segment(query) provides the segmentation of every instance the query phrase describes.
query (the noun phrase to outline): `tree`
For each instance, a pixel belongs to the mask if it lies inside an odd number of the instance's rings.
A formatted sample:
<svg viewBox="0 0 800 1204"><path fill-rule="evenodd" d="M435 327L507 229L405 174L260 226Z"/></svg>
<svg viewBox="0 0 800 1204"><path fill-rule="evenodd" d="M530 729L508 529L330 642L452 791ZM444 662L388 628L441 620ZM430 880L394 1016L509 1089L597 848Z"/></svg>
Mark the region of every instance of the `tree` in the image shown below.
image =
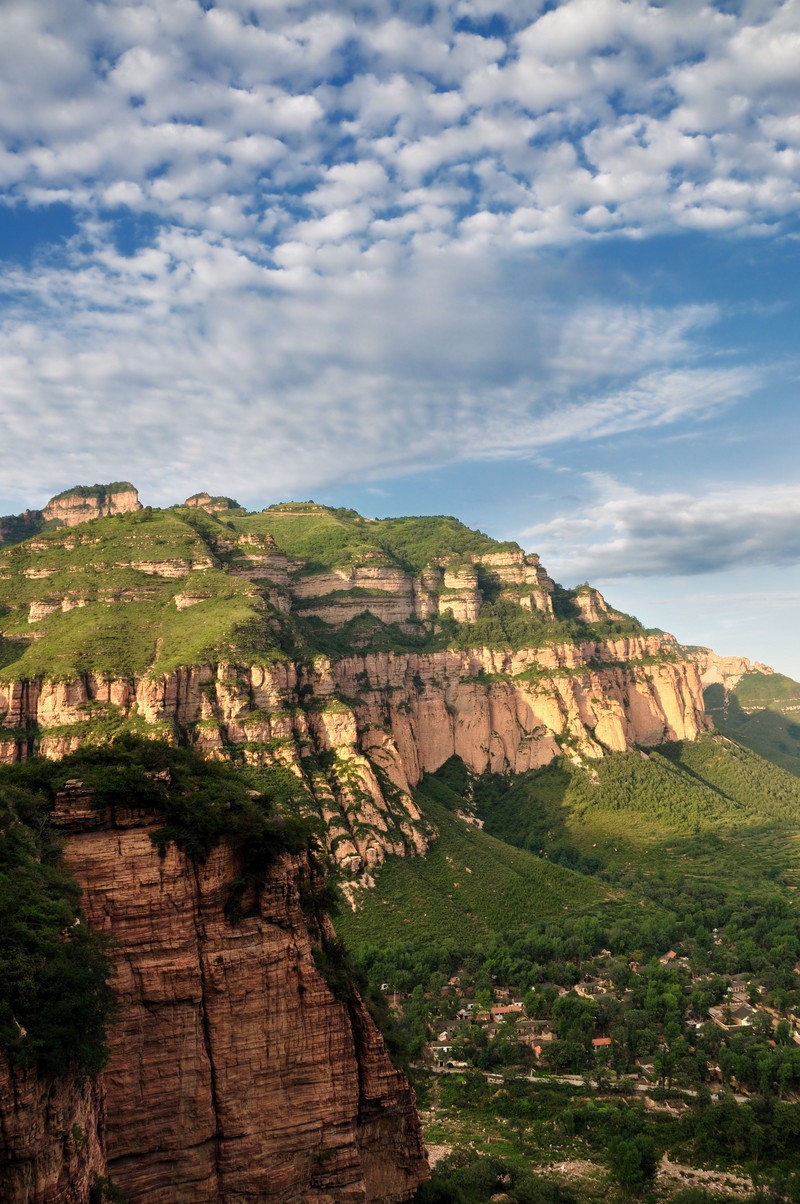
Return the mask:
<svg viewBox="0 0 800 1204"><path fill-rule="evenodd" d="M651 1138L644 1134L638 1134L632 1137L615 1137L608 1145L608 1163L611 1174L620 1187L623 1196L626 1200L640 1195L646 1186L654 1179L658 1163L655 1147Z"/></svg>

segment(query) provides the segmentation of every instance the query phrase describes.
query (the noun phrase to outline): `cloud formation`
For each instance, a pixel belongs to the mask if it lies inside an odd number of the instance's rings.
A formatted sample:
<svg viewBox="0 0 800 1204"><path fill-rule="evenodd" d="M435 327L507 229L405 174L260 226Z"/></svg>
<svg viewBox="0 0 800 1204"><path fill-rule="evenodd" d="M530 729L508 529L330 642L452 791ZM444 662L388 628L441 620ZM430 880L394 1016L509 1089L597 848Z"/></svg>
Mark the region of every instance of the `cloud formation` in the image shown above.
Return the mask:
<svg viewBox="0 0 800 1204"><path fill-rule="evenodd" d="M800 126L797 121L800 0L744 0L738 8L689 0L564 0L554 7L514 0L442 0L432 5L314 0L104 0L6 0L0 11L0 200L19 212L44 214L55 201L70 206L79 226L74 239L6 272L0 288L0 409L8 460L26 465L20 500L80 478L131 475L159 502L198 485L260 498L477 457L524 455L566 440L591 439L710 415L748 394L758 371L701 355L701 337L721 317L718 306L624 304L568 295L569 268L551 258L573 245L682 230L750 236L787 231L800 198Z"/></svg>
<svg viewBox="0 0 800 1204"><path fill-rule="evenodd" d="M800 15L797 0L745 0L738 12L692 0L565 0L547 12L503 2L439 3L432 7L385 3L259 3L137 0L133 5L80 0L7 0L0 18L0 129L7 147L0 160L0 181L11 197L38 203L58 199L91 209L123 207L171 222L258 243L260 254L281 271L345 271L383 241L409 254L421 240L523 247L562 242L616 231L637 234L672 228L749 231L779 226L796 210L800 193L800 127L797 122Z"/></svg>
<svg viewBox="0 0 800 1204"><path fill-rule="evenodd" d="M655 494L636 490L603 476L590 477L594 495L590 503L570 514L525 530L521 535L541 552L544 562L566 580L686 576L734 569L797 565L800 561L800 486L779 485L714 489L704 493L667 492Z"/></svg>

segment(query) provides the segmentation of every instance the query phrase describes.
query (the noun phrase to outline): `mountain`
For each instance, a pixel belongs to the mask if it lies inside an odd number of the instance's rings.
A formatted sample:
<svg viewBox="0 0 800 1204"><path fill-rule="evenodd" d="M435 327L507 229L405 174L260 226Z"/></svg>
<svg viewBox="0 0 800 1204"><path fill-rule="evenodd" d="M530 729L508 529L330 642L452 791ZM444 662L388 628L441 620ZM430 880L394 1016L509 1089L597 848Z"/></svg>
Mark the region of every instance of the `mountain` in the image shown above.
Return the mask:
<svg viewBox="0 0 800 1204"><path fill-rule="evenodd" d="M546 764L563 751L591 759L635 745L694 738L706 726L696 665L668 635L646 633L637 621L612 610L590 586L569 592L555 585L535 557L445 517L374 520L308 503L288 503L254 514L213 504L129 512L67 529L51 529L0 553L0 758L11 762L34 752L53 757L124 731L182 740L208 753L291 776L323 824L327 848L351 878L366 879L387 854L422 853L432 835L410 793L422 776L457 754L474 770L520 771Z"/></svg>
<svg viewBox="0 0 800 1204"><path fill-rule="evenodd" d="M132 512L142 508L138 498L138 492L130 482L115 482L107 484L96 484L92 486L75 486L52 497L43 510L27 510L19 515L0 516L0 548L22 542L46 529L76 526L100 517Z"/></svg>
<svg viewBox="0 0 800 1204"><path fill-rule="evenodd" d="M190 751L128 740L115 749L88 749L57 764L26 763L0 771L0 899L4 921L0 941L0 1149L0 1198L6 1202L81 1202L119 1198L156 1204L243 1199L407 1201L427 1172L412 1088L389 1060L381 1035L341 960L325 906L325 881L301 827L281 823L268 802L226 765L210 766ZM110 1011L103 978L109 956L115 1010Z"/></svg>

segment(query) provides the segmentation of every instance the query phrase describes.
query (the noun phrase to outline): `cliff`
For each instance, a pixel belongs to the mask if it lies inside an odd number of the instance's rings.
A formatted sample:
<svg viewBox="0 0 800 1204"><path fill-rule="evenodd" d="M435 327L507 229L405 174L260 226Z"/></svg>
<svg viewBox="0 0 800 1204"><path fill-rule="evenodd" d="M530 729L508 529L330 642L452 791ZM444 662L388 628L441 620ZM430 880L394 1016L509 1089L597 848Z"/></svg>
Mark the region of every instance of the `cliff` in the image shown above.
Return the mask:
<svg viewBox="0 0 800 1204"><path fill-rule="evenodd" d="M170 845L163 859L150 838L156 819L140 809L96 810L79 783L71 783L57 801L54 821L68 834L65 859L82 889L86 919L113 939L114 986L120 1011L109 1031L110 1057L97 1079L38 1080L34 1072L0 1064L0 1122L4 1152L0 1165L0 1198L12 1204L86 1204L91 1183L108 1176L129 1200L158 1204L207 1204L245 1199L330 1204L363 1200L393 1204L408 1200L427 1171L412 1091L405 1077L392 1067L379 1032L355 990L329 986L320 970L334 947L332 929L316 900L322 883L308 855L284 855L271 866L260 894L244 899L246 917L233 925L222 912L221 895L241 869L235 843L222 841L202 864Z"/></svg>
<svg viewBox="0 0 800 1204"><path fill-rule="evenodd" d="M375 868L387 855L423 852L430 838L411 795L411 788L455 754L475 771L521 772L547 764L563 751L590 759L642 745L695 738L706 726L699 673L694 662L681 657L669 639L647 636L510 651L483 649L421 653L380 652L269 665L204 665L167 674L110 680L88 673L70 681L0 681L0 759L10 762L35 750L56 758L80 746L104 725L132 723L196 744L212 757L241 756L248 764L287 767L324 823L328 849L352 876Z"/></svg>
<svg viewBox="0 0 800 1204"><path fill-rule="evenodd" d="M721 656L707 648L699 647L686 650L697 663L703 688L713 685L722 685L726 691L733 691L745 675L749 673L771 676L775 674L775 670L760 662L752 662L744 657Z"/></svg>
<svg viewBox="0 0 800 1204"><path fill-rule="evenodd" d="M128 482L117 482L105 485L77 486L53 497L44 508L43 517L46 522L55 522L60 526L71 528L95 519L133 512L142 509L137 490Z"/></svg>

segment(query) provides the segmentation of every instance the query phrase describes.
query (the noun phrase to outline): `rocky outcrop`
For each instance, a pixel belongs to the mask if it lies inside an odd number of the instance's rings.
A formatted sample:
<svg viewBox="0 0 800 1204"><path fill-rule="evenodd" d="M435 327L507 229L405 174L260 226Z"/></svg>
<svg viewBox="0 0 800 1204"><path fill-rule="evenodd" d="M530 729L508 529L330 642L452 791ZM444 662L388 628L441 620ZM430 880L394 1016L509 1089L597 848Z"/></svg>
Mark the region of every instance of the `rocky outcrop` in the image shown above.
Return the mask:
<svg viewBox="0 0 800 1204"><path fill-rule="evenodd" d="M11 1204L26 1202L85 1204L95 1175L108 1176L132 1204L211 1204L247 1200L317 1204L396 1203L409 1200L427 1171L412 1089L388 1058L380 1033L354 989L338 998L319 969L334 947L330 924L315 902L321 879L307 855L284 855L272 865L260 895L244 898L246 917L234 925L224 915L221 898L239 871L236 847L224 842L201 865L171 846L162 859L150 838L155 820L139 810L98 813L75 782L56 805L56 821L68 835L65 859L82 888L86 919L111 937L119 1014L109 1030L110 1058L99 1079L50 1085L6 1068L0 1075L0 1118L8 1160L0 1165L0 1197Z"/></svg>
<svg viewBox="0 0 800 1204"><path fill-rule="evenodd" d="M483 554L474 558L476 564L481 566L490 583L495 583L500 586L500 596L517 602L523 609L539 611L549 617L553 618L553 603L554 583L541 566L538 555L525 553L520 549L505 549L499 552Z"/></svg>
<svg viewBox="0 0 800 1204"><path fill-rule="evenodd" d="M79 486L58 495L49 501L43 512L44 521L54 522L63 527L74 527L98 518L128 513L142 508L138 496L138 491L128 482L118 482L107 485Z"/></svg>
<svg viewBox="0 0 800 1204"><path fill-rule="evenodd" d="M104 1095L102 1081L74 1075L57 1082L39 1078L34 1070L11 1066L0 1055L0 1198L7 1204L86 1204L92 1186L106 1175L104 1132Z"/></svg>
<svg viewBox="0 0 800 1204"><path fill-rule="evenodd" d="M396 565L384 564L382 555L376 552L371 562L331 569L321 572L309 572L302 562L289 563L287 575L278 577L267 567L266 574L284 586L286 603L281 609L319 618L336 629L365 612L387 624L405 625L433 620L448 615L462 623L472 623L478 618L484 601L484 589L529 610L537 610L552 619L554 584L541 567L537 555L527 555L518 549L471 556L465 561L442 558L430 564L417 576Z"/></svg>
<svg viewBox="0 0 800 1204"><path fill-rule="evenodd" d="M224 496L213 496L204 491L188 497L183 504L190 508L201 508L212 514L233 510L241 510L241 506L235 499Z"/></svg>
<svg viewBox="0 0 800 1204"><path fill-rule="evenodd" d="M697 662L703 687L720 684L728 691L734 690L745 674L753 672L765 675L774 675L775 670L761 662L753 662L743 657L726 657L718 655L708 648L693 648L684 650Z"/></svg>

